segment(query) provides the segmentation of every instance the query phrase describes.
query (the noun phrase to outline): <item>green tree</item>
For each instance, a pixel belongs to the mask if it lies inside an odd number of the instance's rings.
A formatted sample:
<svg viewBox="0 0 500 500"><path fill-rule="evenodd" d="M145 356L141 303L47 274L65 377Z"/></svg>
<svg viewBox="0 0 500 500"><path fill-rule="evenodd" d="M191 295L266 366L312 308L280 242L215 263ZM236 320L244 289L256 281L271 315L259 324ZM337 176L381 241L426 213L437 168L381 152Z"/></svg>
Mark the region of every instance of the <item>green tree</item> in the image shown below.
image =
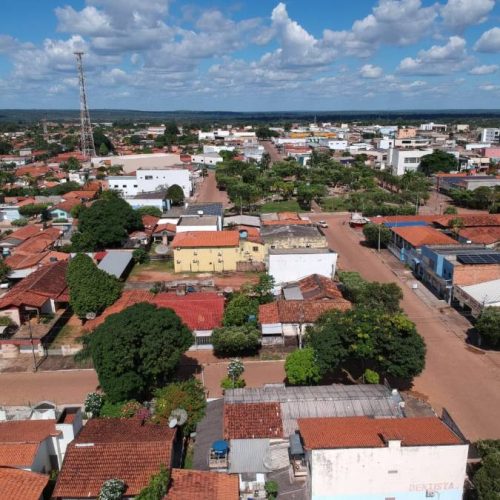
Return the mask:
<svg viewBox="0 0 500 500"><path fill-rule="evenodd" d="M93 132L94 144L97 151L100 151L101 145L104 144L108 150L108 152L110 151L114 151L114 149L113 145L108 137L106 136L101 128L96 128Z"/></svg>
<svg viewBox="0 0 500 500"><path fill-rule="evenodd" d="M453 206L447 206L444 211L444 214L447 215L454 215L458 213L457 208Z"/></svg>
<svg viewBox="0 0 500 500"><path fill-rule="evenodd" d="M109 150L105 142L102 142L99 147L99 148L98 152L100 156L106 156L109 154Z"/></svg>
<svg viewBox="0 0 500 500"><path fill-rule="evenodd" d="M142 400L156 388L168 383L175 373L182 355L193 343L192 333L172 310L159 308L147 303L140 303L130 307L119 313L111 315L90 335L84 338L98 376L100 384L109 400L115 402L133 399Z"/></svg>
<svg viewBox="0 0 500 500"><path fill-rule="evenodd" d="M249 323L256 323L259 303L257 299L249 297L241 293L235 293L232 297L226 307L223 319L223 325L227 327L230 326L240 326Z"/></svg>
<svg viewBox="0 0 500 500"><path fill-rule="evenodd" d="M11 223L12 226L22 227L27 225L29 221L26 218L22 217L21 218L13 220Z"/></svg>
<svg viewBox="0 0 500 500"><path fill-rule="evenodd" d="M132 254L135 262L140 264L145 263L149 261L149 254L142 248L138 248L134 250L133 250Z"/></svg>
<svg viewBox="0 0 500 500"><path fill-rule="evenodd" d="M454 155L441 150L437 150L432 153L424 156L420 160L419 170L427 176L440 172L448 173L449 172L457 169L458 163Z"/></svg>
<svg viewBox="0 0 500 500"><path fill-rule="evenodd" d="M182 189L179 185L175 184L172 184L167 190L166 195L168 199L170 199L173 205L182 205L184 202L184 193Z"/></svg>
<svg viewBox="0 0 500 500"><path fill-rule="evenodd" d="M84 409L87 414L92 414L92 417L99 417L102 407L104 403L104 398L100 393L92 392L87 394L84 404Z"/></svg>
<svg viewBox="0 0 500 500"><path fill-rule="evenodd" d="M307 347L306 348L294 351L287 356L285 364L285 370L288 382L292 385L312 385L318 383L321 379L321 373L316 361L316 357L314 349Z"/></svg>
<svg viewBox="0 0 500 500"><path fill-rule="evenodd" d="M137 209L137 211L141 217L145 215L148 215L156 217L160 217L162 216L162 212L158 207L154 206L142 206Z"/></svg>
<svg viewBox="0 0 500 500"><path fill-rule="evenodd" d="M48 204L28 204L30 205L25 205L20 207L19 210L20 215L24 216L25 217L31 217L39 215L46 209L47 209Z"/></svg>
<svg viewBox="0 0 500 500"><path fill-rule="evenodd" d="M200 381L194 378L184 381L171 383L164 387L156 390L154 394L155 400L155 413L153 420L157 422L167 422L173 410L180 408L186 411L188 415L188 419L183 428L183 433L186 436L195 431L198 423L205 415L206 405L206 401L204 388Z"/></svg>
<svg viewBox="0 0 500 500"><path fill-rule="evenodd" d="M266 498L269 500L275 500L278 496L279 490L279 486L277 482L273 480L271 480L265 482L265 486Z"/></svg>
<svg viewBox="0 0 500 500"><path fill-rule="evenodd" d="M378 248L380 243L381 248L385 247L391 242L392 234L389 228L382 224L378 224L368 223L363 228L363 233L367 242L370 246L374 248Z"/></svg>
<svg viewBox="0 0 500 500"><path fill-rule="evenodd" d="M259 276L258 282L254 285L250 287L250 294L256 296L260 304L270 303L274 298L272 291L273 291L275 284L274 278L270 275L266 273L260 273Z"/></svg>
<svg viewBox="0 0 500 500"><path fill-rule="evenodd" d="M230 326L218 328L213 331L212 338L212 345L216 354L222 356L234 356L254 354L260 347L260 335L255 325L248 324L240 326Z"/></svg>
<svg viewBox="0 0 500 500"><path fill-rule="evenodd" d="M476 330L487 345L496 348L500 347L500 308L496 307L485 307L483 310L475 326Z"/></svg>
<svg viewBox="0 0 500 500"><path fill-rule="evenodd" d="M120 248L127 237L129 232L143 228L142 222L140 214L136 211L125 201L116 194L108 191L103 193L101 198L79 214L78 223L78 231L72 237L72 243L75 251L89 251L102 250L108 248Z"/></svg>
<svg viewBox="0 0 500 500"><path fill-rule="evenodd" d="M0 282L4 282L7 278L9 273L10 273L11 269L5 262L3 259L0 259Z"/></svg>
<svg viewBox="0 0 500 500"><path fill-rule="evenodd" d="M166 496L168 489L170 481L170 472L162 465L158 474L151 476L150 480L147 486L143 488L135 498L135 500L163 500Z"/></svg>
<svg viewBox="0 0 500 500"><path fill-rule="evenodd" d="M71 157L66 161L61 164L61 168L66 171L76 171L80 169L81 167L80 163L75 157Z"/></svg>
<svg viewBox="0 0 500 500"><path fill-rule="evenodd" d="M500 440L484 440L476 443L476 447L481 457L481 466L475 473L473 477L473 482L476 488L478 500L500 500Z"/></svg>
<svg viewBox="0 0 500 500"><path fill-rule="evenodd" d="M97 268L90 257L85 254L79 254L69 261L67 273L67 279L70 295L70 304L73 310L80 318L84 318L89 313L93 313L97 314L103 311L107 307L114 303L121 296L122 285L115 277Z"/></svg>
<svg viewBox="0 0 500 500"><path fill-rule="evenodd" d="M12 152L12 145L9 141L4 139L0 139L0 155L6 155Z"/></svg>

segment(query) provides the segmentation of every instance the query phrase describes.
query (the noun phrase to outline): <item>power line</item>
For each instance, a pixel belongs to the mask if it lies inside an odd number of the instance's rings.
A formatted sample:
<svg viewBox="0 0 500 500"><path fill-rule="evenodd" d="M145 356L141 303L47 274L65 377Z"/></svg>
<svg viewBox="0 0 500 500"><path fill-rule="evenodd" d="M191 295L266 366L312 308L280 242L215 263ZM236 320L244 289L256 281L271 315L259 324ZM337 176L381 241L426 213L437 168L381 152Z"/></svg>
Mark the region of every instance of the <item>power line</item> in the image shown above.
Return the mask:
<svg viewBox="0 0 500 500"><path fill-rule="evenodd" d="M80 96L80 114L81 130L80 135L81 151L84 156L90 160L91 157L96 156L95 147L87 101L82 57L84 53L82 52L74 52L77 62L77 68L79 76Z"/></svg>

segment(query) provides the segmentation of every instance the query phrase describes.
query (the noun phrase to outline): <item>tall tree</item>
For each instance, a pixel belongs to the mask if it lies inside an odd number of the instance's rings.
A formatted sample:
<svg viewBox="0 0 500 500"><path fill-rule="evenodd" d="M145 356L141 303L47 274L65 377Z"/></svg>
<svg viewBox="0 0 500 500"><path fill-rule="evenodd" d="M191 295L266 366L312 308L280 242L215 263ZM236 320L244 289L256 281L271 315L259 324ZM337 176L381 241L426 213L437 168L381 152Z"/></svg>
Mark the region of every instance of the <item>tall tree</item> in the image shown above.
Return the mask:
<svg viewBox="0 0 500 500"><path fill-rule="evenodd" d="M487 345L495 348L500 346L500 308L496 307L485 307L483 310L475 326L482 339Z"/></svg>
<svg viewBox="0 0 500 500"><path fill-rule="evenodd" d="M455 156L449 153L439 150L437 150L432 153L421 158L419 169L421 172L428 176L440 172L446 173L458 169L458 162Z"/></svg>
<svg viewBox="0 0 500 500"><path fill-rule="evenodd" d="M191 332L171 309L156 308L153 304L139 303L107 318L86 340L101 385L108 399L113 403L132 399L143 400L150 395L153 390L164 385L172 380L182 355L193 344L193 337Z"/></svg>
<svg viewBox="0 0 500 500"><path fill-rule="evenodd" d="M170 199L173 205L182 205L184 202L184 193L182 189L179 185L175 184L172 184L167 190L166 195L168 199Z"/></svg>

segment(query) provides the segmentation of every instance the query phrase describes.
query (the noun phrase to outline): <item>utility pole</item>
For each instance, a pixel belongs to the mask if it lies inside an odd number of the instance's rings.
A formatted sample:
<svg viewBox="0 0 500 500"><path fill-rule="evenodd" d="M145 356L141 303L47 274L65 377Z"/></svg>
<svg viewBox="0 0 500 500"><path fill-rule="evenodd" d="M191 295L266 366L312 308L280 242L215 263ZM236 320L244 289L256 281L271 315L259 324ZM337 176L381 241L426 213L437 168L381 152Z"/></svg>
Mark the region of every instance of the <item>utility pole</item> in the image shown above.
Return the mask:
<svg viewBox="0 0 500 500"><path fill-rule="evenodd" d="M381 230L382 224L379 224L378 231L378 251L380 254L381 242Z"/></svg>
<svg viewBox="0 0 500 500"><path fill-rule="evenodd" d="M87 101L82 57L84 53L82 52L74 52L77 62L77 68L79 77L80 95L80 117L81 129L80 134L81 150L82 154L90 160L91 156L96 156L95 147Z"/></svg>

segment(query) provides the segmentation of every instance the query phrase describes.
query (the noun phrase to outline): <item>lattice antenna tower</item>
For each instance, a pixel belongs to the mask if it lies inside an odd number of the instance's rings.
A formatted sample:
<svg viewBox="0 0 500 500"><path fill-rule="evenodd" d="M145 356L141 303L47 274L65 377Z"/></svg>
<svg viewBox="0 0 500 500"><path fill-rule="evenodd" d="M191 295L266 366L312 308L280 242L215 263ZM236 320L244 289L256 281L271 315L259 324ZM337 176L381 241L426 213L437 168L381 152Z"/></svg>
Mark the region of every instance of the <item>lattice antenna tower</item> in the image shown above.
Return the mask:
<svg viewBox="0 0 500 500"><path fill-rule="evenodd" d="M82 154L89 159L96 155L91 122L90 120L90 116L87 104L87 100L82 58L84 52L74 52L77 62L77 67L79 76L80 98L80 114L81 130L80 134L81 150Z"/></svg>

